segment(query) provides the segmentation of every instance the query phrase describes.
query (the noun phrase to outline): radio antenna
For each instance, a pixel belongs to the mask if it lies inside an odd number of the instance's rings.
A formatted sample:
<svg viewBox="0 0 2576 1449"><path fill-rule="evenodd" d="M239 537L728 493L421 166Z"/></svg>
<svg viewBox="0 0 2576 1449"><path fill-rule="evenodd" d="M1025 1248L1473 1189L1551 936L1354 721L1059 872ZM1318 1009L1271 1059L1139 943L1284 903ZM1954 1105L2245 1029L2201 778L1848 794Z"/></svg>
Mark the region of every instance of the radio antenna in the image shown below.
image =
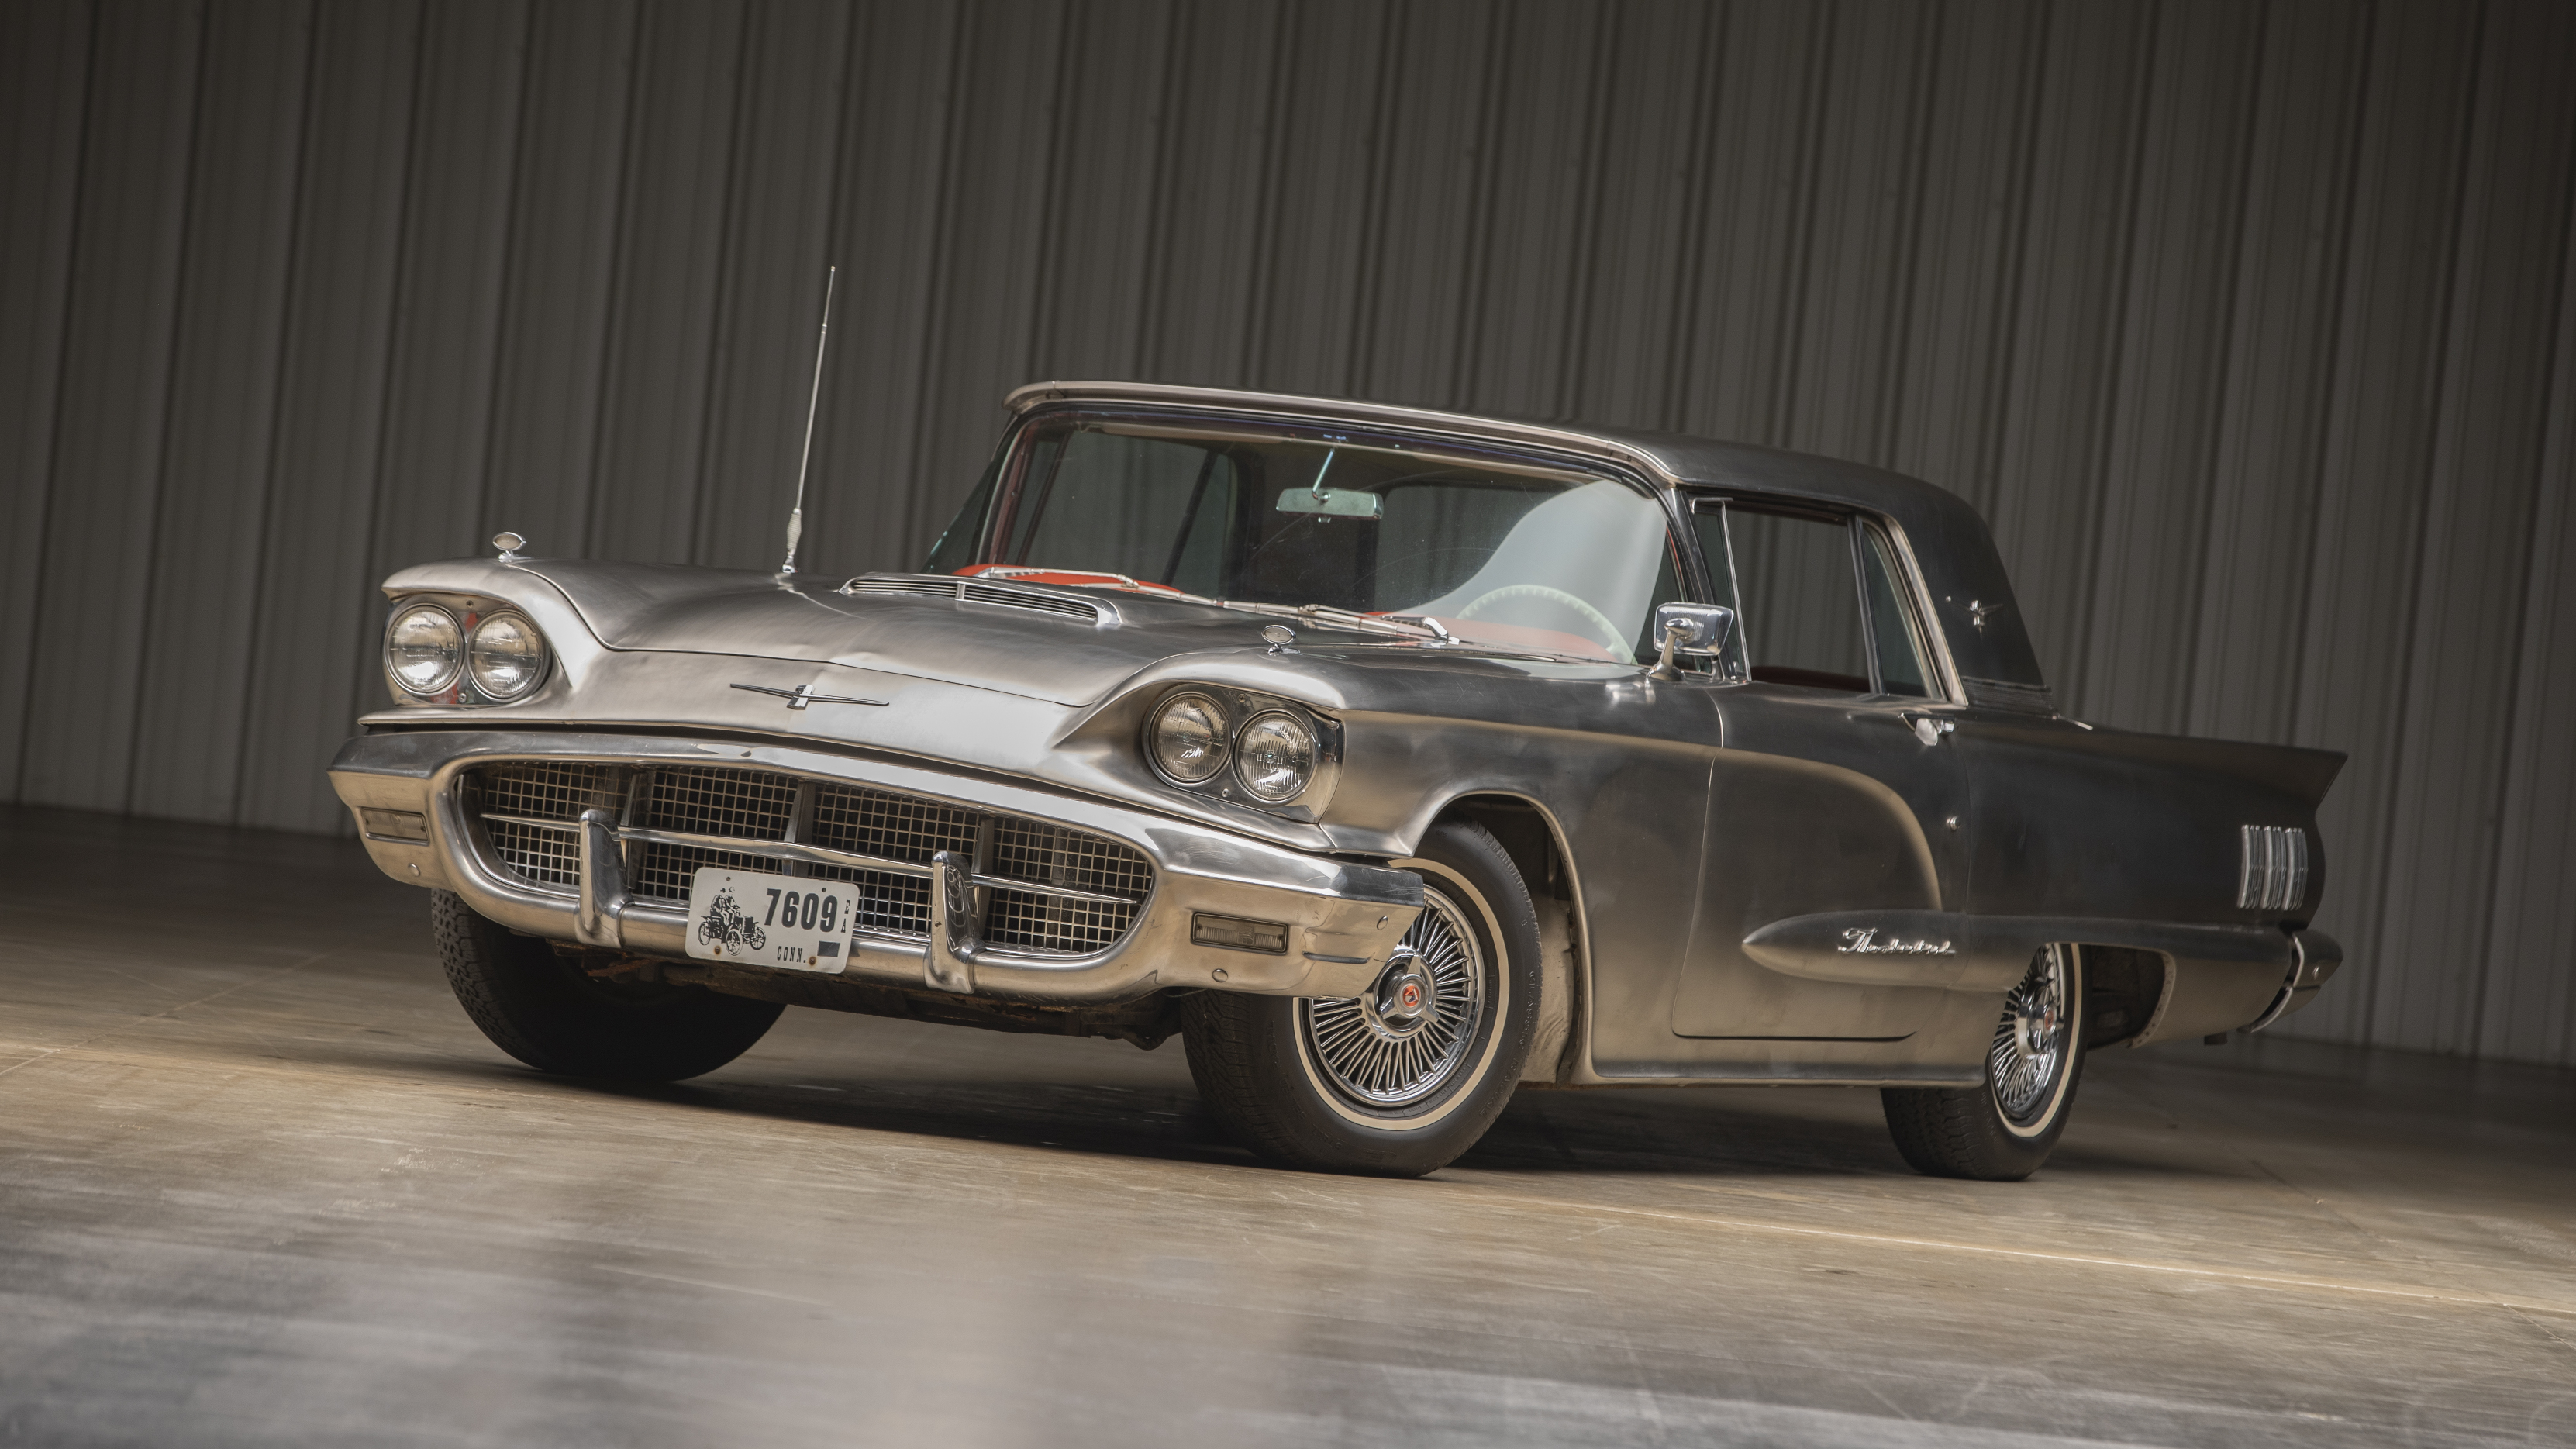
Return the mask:
<svg viewBox="0 0 2576 1449"><path fill-rule="evenodd" d="M827 280L802 449L794 503L785 533L786 553L777 577L782 581L796 574L795 560L802 529L801 506L810 459L813 430L819 402L819 391L825 356L837 266L827 266Z"/></svg>

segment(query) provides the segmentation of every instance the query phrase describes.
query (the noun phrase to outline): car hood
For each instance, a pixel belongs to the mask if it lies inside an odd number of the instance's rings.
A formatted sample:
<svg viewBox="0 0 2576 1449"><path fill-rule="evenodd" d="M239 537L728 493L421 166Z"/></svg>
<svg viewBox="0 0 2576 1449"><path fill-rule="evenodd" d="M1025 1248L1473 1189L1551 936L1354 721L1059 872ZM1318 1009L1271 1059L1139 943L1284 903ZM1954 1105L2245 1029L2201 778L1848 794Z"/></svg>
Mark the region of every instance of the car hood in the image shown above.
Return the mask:
<svg viewBox="0 0 2576 1449"><path fill-rule="evenodd" d="M1096 703L1143 668L1181 653L1265 647L1259 631L1268 620L1234 610L1122 592L1021 585L976 587L972 597L898 590L953 589L956 581L893 575L843 593L836 580L786 583L755 572L578 560L531 561L519 566L561 590L601 642L614 650L764 657L834 664L967 685L1080 708Z"/></svg>

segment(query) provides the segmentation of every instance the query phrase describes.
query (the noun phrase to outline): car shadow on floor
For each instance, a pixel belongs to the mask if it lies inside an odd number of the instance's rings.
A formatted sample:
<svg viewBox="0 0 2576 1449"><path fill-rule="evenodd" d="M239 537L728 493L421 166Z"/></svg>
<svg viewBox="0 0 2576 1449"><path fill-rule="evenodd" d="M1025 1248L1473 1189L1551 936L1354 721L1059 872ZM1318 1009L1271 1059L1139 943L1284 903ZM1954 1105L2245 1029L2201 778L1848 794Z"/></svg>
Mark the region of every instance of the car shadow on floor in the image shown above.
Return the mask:
<svg viewBox="0 0 2576 1449"><path fill-rule="evenodd" d="M1049 1080L865 1077L823 1072L793 1082L713 1075L690 1082L650 1085L557 1077L521 1066L427 1053L403 1057L322 1051L298 1054L359 1069L395 1067L456 1082L564 1099L591 1096L838 1128L1158 1160L1252 1165L1260 1160L1235 1144L1190 1088ZM1881 1176L1909 1172L1874 1121L1848 1122L1795 1114L1716 1108L1685 1093L1533 1092L1518 1095L1483 1140L1460 1159L1459 1167L1520 1172L1606 1172L1711 1176Z"/></svg>
<svg viewBox="0 0 2576 1449"><path fill-rule="evenodd" d="M314 1063L378 1072L388 1067L466 1085L537 1094L556 1102L593 1096L786 1123L1145 1160L1254 1166L1262 1160L1229 1139L1221 1125L1187 1085L1094 1083L1030 1077L861 1077L827 1071L799 1073L796 1081L717 1074L687 1082L653 1085L554 1076L519 1065L430 1052L358 1053L322 1049L295 1054ZM1521 1174L1584 1173L1725 1179L1913 1177L1887 1137L1874 1091L1522 1091L1456 1167ZM2052 1172L2203 1175L2183 1163L2070 1143L2052 1159Z"/></svg>

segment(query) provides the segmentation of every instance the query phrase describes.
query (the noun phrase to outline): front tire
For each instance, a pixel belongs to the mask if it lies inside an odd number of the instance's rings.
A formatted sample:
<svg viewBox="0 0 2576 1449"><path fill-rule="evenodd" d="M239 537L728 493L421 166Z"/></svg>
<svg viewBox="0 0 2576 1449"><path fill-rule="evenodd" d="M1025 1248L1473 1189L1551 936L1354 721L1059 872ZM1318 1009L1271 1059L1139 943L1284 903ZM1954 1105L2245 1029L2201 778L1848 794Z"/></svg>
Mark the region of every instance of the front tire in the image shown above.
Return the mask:
<svg viewBox="0 0 2576 1449"><path fill-rule="evenodd" d="M1540 958L1535 912L1519 874L1494 836L1475 824L1452 822L1432 827L1415 858L1393 863L1423 876L1427 906L1367 995L1344 999L1299 999L1204 991L1183 1001L1186 1055L1202 1096L1235 1140L1273 1161L1307 1170L1414 1177L1449 1164L1482 1137L1507 1103L1528 1058L1539 1006Z"/></svg>
<svg viewBox="0 0 2576 1449"><path fill-rule="evenodd" d="M636 1082L667 1082L701 1075L729 1063L755 1044L783 1012L783 1005L714 993L704 987L603 981L589 976L541 940L520 936L476 914L453 892L437 891L432 896L432 925L446 974L468 1016L497 1047L537 1070L570 1076Z"/></svg>
<svg viewBox="0 0 2576 1449"><path fill-rule="evenodd" d="M1881 1093L1887 1125L1902 1155L1917 1170L1930 1175L1976 1180L2011 1181L2027 1178L2047 1160L2071 1113L2083 1061L2083 975L2078 947L2052 944L2037 952L2022 982L2010 993L1986 1058L1985 1083L1968 1089L1884 1088Z"/></svg>

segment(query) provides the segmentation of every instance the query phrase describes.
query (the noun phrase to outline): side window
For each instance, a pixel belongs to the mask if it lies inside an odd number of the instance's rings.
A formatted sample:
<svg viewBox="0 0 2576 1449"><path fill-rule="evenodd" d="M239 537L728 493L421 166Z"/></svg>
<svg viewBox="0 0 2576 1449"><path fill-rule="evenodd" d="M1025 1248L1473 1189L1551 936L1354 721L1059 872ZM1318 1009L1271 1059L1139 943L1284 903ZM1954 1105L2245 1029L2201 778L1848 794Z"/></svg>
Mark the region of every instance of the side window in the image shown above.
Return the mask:
<svg viewBox="0 0 2576 1449"><path fill-rule="evenodd" d="M1856 584L1851 526L1847 521L1756 511L1731 502L1725 509L1726 532L1751 676L1754 680L1861 694L1871 690L1867 637L1864 632L1861 593Z"/></svg>
<svg viewBox="0 0 2576 1449"><path fill-rule="evenodd" d="M1875 527L1863 526L1863 578L1867 598L1871 641L1881 694L1927 698L1931 694L1925 650L1896 581L1902 577L1890 540Z"/></svg>
<svg viewBox="0 0 2576 1449"><path fill-rule="evenodd" d="M1873 523L1763 510L1740 501L1701 500L1692 517L1718 599L1732 599L1740 614L1729 669L1763 682L1915 698L1932 696L1929 651L1906 600L1902 568L1891 540Z"/></svg>

